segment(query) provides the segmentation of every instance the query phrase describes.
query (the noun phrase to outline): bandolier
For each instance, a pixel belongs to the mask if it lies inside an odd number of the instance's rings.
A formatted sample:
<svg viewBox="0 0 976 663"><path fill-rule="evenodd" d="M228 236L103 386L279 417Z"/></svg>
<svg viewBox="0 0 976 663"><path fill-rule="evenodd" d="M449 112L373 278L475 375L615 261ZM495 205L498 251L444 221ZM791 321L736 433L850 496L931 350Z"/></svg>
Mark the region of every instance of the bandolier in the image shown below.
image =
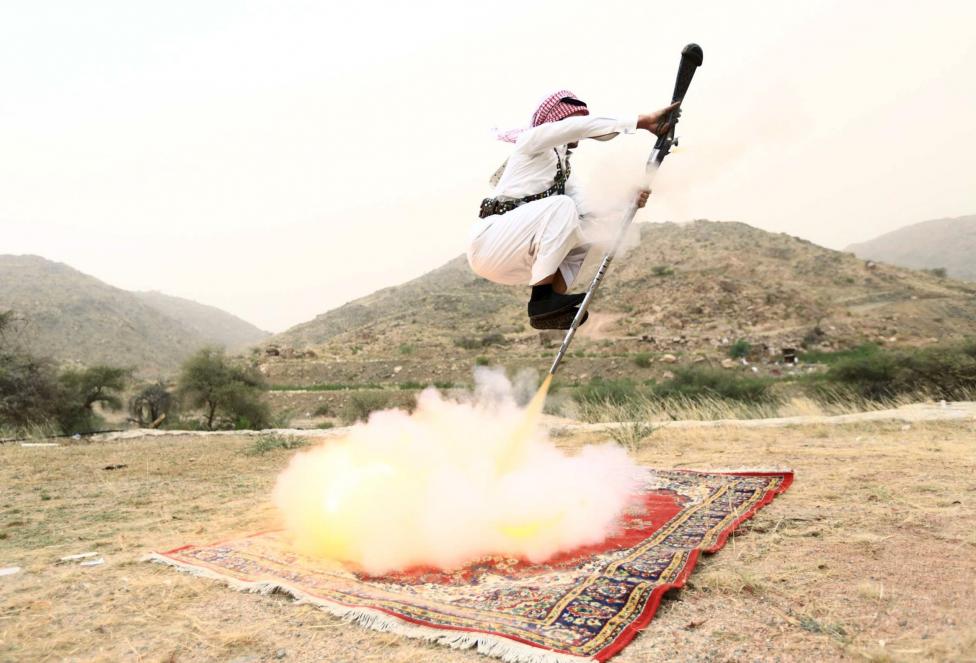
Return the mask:
<svg viewBox="0 0 976 663"><path fill-rule="evenodd" d="M559 157L558 151L554 150L557 161L554 183L551 187L540 193L534 194L521 198L501 201L493 198L486 198L481 202L479 218L485 218L489 216L506 213L526 203L556 195L565 195L566 183L572 171L569 160L570 154L567 150L565 171L563 170L562 161Z"/></svg>

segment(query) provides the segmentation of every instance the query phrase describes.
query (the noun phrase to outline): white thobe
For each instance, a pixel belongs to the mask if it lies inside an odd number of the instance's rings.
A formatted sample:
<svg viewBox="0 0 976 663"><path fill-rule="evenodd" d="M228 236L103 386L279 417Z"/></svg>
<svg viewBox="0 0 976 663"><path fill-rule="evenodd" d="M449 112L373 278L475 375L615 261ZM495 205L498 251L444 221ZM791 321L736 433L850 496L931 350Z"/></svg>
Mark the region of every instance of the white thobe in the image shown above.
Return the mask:
<svg viewBox="0 0 976 663"><path fill-rule="evenodd" d="M506 213L477 220L471 227L467 255L472 270L481 277L504 285L536 284L559 271L568 287L574 282L583 264L588 248L586 215L580 193L571 176L566 185L566 195L557 195L526 203ZM565 172L567 144L586 138L602 137L636 132L637 117L621 118L587 115L571 117L529 129L519 135L515 147L491 196L500 200L512 200L542 192L553 186L558 157Z"/></svg>

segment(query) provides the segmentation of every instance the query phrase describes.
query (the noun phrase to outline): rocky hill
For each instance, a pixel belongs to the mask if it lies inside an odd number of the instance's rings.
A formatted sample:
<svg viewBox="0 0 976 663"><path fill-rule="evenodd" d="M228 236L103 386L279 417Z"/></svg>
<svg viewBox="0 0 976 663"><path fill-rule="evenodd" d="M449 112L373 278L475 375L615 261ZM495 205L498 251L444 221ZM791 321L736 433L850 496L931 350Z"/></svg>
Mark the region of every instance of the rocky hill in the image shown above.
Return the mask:
<svg viewBox="0 0 976 663"><path fill-rule="evenodd" d="M945 269L949 277L976 282L976 215L959 217L932 220L906 226L866 242L851 245L846 249L861 257L917 269Z"/></svg>
<svg viewBox="0 0 976 663"><path fill-rule="evenodd" d="M268 338L271 334L237 317L218 308L190 300L169 295L156 291L132 292L143 302L163 314L178 321L200 337L223 346L230 350L242 349Z"/></svg>
<svg viewBox="0 0 976 663"><path fill-rule="evenodd" d="M766 232L741 223L698 221L686 224L640 224L640 243L615 262L594 302L592 319L581 330L565 373L586 376L629 362L619 359L638 352L650 355L652 362L669 354L678 359L720 361L737 338L749 341L757 357L779 357L783 347L842 348L866 341L915 345L976 335L976 286L918 271L870 262L787 235ZM347 304L270 339L275 346L312 351L316 357L284 362L280 357L268 361L263 370L277 383L302 384L364 380L449 380L469 378L472 360L544 367L553 351L539 348L555 339L529 328L524 310L529 288L497 286L473 276L462 256L424 276ZM576 288L584 289L599 257L594 255Z"/></svg>
<svg viewBox="0 0 976 663"><path fill-rule="evenodd" d="M224 338L207 332L208 326L199 319L195 325L159 310L160 297L151 297L153 306L143 296L108 285L67 265L28 255L0 255L0 310L14 309L21 321L10 341L37 355L48 356L62 362L85 364L103 363L118 366L129 366L148 376L171 373L190 353L205 345L224 342ZM228 314L220 312L214 327L219 327Z"/></svg>

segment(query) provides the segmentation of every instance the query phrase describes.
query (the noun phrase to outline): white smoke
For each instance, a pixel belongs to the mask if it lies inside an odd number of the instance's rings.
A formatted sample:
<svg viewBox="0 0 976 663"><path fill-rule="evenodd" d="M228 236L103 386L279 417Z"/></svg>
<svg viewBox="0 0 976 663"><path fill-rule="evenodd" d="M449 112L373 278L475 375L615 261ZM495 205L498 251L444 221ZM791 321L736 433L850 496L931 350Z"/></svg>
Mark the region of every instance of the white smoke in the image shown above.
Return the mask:
<svg viewBox="0 0 976 663"><path fill-rule="evenodd" d="M420 564L451 569L487 554L506 554L540 562L561 551L604 541L643 480L644 471L617 445L586 446L573 456L556 449L539 425L518 445L517 461L509 465L513 438L527 415L515 402L513 384L499 371L480 370L476 375L477 387L469 403L447 399L431 388L422 393L412 414L397 409L374 413L367 423L354 426L345 437L326 441L312 450L298 453L279 477L272 497L297 550L307 554L350 562L375 575Z"/></svg>

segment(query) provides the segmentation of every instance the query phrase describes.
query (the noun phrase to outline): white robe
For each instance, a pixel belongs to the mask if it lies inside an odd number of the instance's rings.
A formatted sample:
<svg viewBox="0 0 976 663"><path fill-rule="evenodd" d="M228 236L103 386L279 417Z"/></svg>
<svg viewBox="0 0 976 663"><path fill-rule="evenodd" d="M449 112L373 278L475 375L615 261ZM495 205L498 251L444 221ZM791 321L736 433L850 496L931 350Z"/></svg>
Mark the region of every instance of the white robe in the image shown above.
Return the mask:
<svg viewBox="0 0 976 663"><path fill-rule="evenodd" d="M566 186L566 195L553 196L524 204L506 213L477 220L471 227L467 255L472 270L481 277L504 285L536 284L559 270L568 287L575 281L588 250L586 217L579 191L571 177ZM558 157L565 171L566 145L584 138L611 136L620 133L633 133L636 129L637 117L624 119L594 116L576 116L531 128L520 134L502 175L490 197L501 200L517 199L544 191L553 185Z"/></svg>

